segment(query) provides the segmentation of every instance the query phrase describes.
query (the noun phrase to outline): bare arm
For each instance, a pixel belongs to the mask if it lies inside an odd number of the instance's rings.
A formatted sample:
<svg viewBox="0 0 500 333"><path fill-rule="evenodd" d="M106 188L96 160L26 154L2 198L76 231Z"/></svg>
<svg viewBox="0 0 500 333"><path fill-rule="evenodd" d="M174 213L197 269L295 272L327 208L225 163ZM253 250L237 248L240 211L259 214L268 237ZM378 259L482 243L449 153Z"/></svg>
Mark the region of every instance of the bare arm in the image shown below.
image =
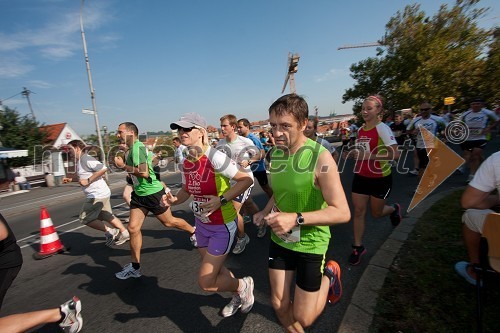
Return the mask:
<svg viewBox="0 0 500 333"><path fill-rule="evenodd" d="M488 209L499 204L500 204L500 199L498 195L492 195L488 192L484 192L469 185L466 189L462 195L461 200L461 204L464 209L468 209L472 208L479 209Z"/></svg>

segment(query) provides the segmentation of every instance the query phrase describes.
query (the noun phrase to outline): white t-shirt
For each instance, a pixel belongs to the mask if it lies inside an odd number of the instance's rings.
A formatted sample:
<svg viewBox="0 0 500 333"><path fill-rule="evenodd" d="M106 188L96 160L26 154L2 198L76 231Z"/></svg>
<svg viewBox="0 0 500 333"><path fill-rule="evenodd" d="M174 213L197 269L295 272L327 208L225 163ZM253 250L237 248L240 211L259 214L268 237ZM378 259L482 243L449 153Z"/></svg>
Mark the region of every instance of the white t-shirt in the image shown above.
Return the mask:
<svg viewBox="0 0 500 333"><path fill-rule="evenodd" d="M416 147L420 149L427 148L434 148L434 141L426 142L424 144L424 139L421 132L420 127L422 127L429 131L434 136L440 131L444 130L446 126L445 121L440 116L430 115L430 117L426 119L420 116L418 116L411 121L411 122L406 129L410 131L414 129L418 129Z"/></svg>
<svg viewBox="0 0 500 333"><path fill-rule="evenodd" d="M244 137L238 135L234 141L229 142L224 138L220 139L216 149L224 153L239 165L242 161L247 160L256 155L256 154L260 154L260 150L256 147L251 139ZM245 169L252 178L253 180L253 174L249 165ZM231 185L234 185L235 181L231 180Z"/></svg>
<svg viewBox="0 0 500 333"><path fill-rule="evenodd" d="M477 112L469 110L462 115L461 119L468 127L469 131L469 135L466 141L482 140L487 140L486 134L482 131L487 127L493 122L495 122L499 120L497 116L493 111L484 108Z"/></svg>
<svg viewBox="0 0 500 333"><path fill-rule="evenodd" d="M181 144L182 145L178 145L180 146L176 148L174 156L175 158L176 163L181 164L184 160L185 157L183 153L186 148L187 147Z"/></svg>
<svg viewBox="0 0 500 333"><path fill-rule="evenodd" d="M489 193L497 189L500 197L500 152L496 152L484 161L476 172L472 180L469 185L483 192Z"/></svg>
<svg viewBox="0 0 500 333"><path fill-rule="evenodd" d="M87 179L92 176L93 173L101 170L105 168L103 164L91 156L87 154L83 154L78 161L77 170L79 179ZM94 180L88 187L83 187L83 191L87 198L103 198L110 197L111 192L108 186L103 177L98 178L100 179Z"/></svg>

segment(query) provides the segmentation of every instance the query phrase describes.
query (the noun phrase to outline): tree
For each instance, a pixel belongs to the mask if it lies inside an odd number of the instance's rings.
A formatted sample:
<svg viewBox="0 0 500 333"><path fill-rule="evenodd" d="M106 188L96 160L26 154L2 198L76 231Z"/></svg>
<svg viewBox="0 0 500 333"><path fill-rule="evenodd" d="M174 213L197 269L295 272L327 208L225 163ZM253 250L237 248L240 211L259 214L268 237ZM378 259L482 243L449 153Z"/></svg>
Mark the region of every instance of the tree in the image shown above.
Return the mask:
<svg viewBox="0 0 500 333"><path fill-rule="evenodd" d="M29 115L21 116L16 110L5 107L4 111L0 113L0 123L2 127L0 134L1 141L3 146L23 150L28 150L28 157L24 157L12 158L7 161L9 165L15 167L28 165L32 163L38 163L41 161L35 161L35 157L41 158L41 156L36 156L34 147L37 146L42 145L46 136L46 134L39 130L40 124Z"/></svg>
<svg viewBox="0 0 500 333"><path fill-rule="evenodd" d="M489 58L484 57L489 48L498 47L498 43L489 45L492 39L493 32L478 28L477 21L487 12L487 8L474 8L480 0L458 0L450 10L447 5L442 5L437 13L432 17L427 17L418 4L406 6L403 12L398 11L387 23L385 36L380 42L384 47L378 48L376 58L369 58L351 66L351 76L357 81L353 88L348 88L343 96L343 102L351 100L355 103L354 112L358 114L363 99L370 94L379 93L386 98L385 109L392 110L417 106L424 100L428 100L438 108L442 106L444 97L455 96L460 103L467 103L470 98L477 96L494 96L498 89L492 90L496 86L495 77L488 72L488 67L498 72L498 54L491 53Z"/></svg>

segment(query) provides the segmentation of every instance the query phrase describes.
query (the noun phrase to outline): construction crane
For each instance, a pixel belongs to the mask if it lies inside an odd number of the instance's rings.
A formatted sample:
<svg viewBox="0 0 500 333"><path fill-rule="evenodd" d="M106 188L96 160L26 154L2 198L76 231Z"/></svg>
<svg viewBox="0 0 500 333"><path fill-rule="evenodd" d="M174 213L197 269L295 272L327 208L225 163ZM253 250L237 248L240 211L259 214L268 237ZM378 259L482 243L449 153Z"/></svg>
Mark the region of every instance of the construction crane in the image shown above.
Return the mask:
<svg viewBox="0 0 500 333"><path fill-rule="evenodd" d="M23 91L4 99L0 99L0 106L3 106L3 102L10 99L15 97L19 95L22 95L27 98L28 103L33 120L37 120L36 119L31 103L29 96L33 92L29 90L25 87L23 87Z"/></svg>
<svg viewBox="0 0 500 333"><path fill-rule="evenodd" d="M293 54L289 51L288 56L286 74L286 75L283 87L281 93L282 93L282 95L286 88L288 81L290 81L290 93L292 94L296 94L294 75L297 72L298 62L301 56L297 53Z"/></svg>
<svg viewBox="0 0 500 333"><path fill-rule="evenodd" d="M365 43L349 45L346 45L338 47L338 50L355 48L374 47L378 46L382 46L383 45L379 42L372 42L368 43Z"/></svg>
<svg viewBox="0 0 500 333"><path fill-rule="evenodd" d="M29 107L33 120L36 121L36 119L31 103L29 96L32 91L29 90L25 87L23 87L23 91L20 93L27 99Z"/></svg>

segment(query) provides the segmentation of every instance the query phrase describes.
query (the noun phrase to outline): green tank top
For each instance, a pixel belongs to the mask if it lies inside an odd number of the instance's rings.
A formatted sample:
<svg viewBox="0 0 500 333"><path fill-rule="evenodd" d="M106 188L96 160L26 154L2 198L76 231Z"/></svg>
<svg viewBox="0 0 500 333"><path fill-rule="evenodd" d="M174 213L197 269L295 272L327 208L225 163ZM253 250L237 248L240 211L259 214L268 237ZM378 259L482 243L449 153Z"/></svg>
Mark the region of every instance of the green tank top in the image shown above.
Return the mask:
<svg viewBox="0 0 500 333"><path fill-rule="evenodd" d="M283 212L306 212L319 210L327 206L320 189L315 187L314 182L315 169L318 159L320 153L326 150L323 146L314 141L308 139L303 147L293 155L286 154L283 150L277 149L272 153L270 173L276 208ZM300 226L300 242L285 242L272 232L271 238L274 242L283 247L298 252L314 254L325 254L328 248L330 237L330 230L329 226Z"/></svg>

